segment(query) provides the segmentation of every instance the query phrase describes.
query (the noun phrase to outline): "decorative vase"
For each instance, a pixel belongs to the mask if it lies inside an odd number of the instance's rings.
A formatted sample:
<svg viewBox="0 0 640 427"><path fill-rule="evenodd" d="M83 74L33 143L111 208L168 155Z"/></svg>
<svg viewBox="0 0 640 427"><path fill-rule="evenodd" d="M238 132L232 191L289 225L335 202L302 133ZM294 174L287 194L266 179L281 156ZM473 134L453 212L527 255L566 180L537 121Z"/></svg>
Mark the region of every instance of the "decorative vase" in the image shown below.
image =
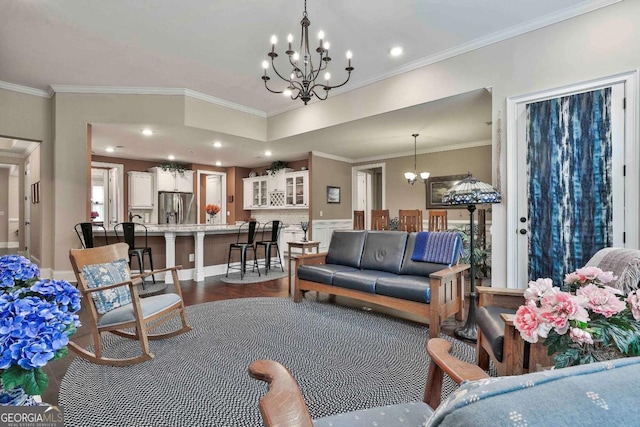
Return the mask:
<svg viewBox="0 0 640 427"><path fill-rule="evenodd" d="M217 214L211 214L210 212L209 217L209 222L210 224L214 224L215 222L215 215Z"/></svg>
<svg viewBox="0 0 640 427"><path fill-rule="evenodd" d="M0 378L0 406L38 406L39 404L34 397L25 393L21 387L17 387L9 391L5 390L4 386Z"/></svg>
<svg viewBox="0 0 640 427"><path fill-rule="evenodd" d="M309 222L305 221L301 222L301 228L304 232L304 236L302 240L302 242L307 242L307 232L309 228Z"/></svg>

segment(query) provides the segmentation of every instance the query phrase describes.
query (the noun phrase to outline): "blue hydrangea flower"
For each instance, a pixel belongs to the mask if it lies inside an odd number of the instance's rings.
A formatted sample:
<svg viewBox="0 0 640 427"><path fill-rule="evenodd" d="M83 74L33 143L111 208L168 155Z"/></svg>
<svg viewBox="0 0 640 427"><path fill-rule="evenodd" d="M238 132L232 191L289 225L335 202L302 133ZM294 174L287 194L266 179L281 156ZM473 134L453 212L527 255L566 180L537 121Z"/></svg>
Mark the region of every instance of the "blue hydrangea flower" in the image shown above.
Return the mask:
<svg viewBox="0 0 640 427"><path fill-rule="evenodd" d="M25 370L40 369L56 356L57 352L65 348L69 342L69 336L80 326L79 317L76 313L80 310L81 294L74 286L63 280L42 280L38 278L39 268L24 257L12 255L0 257L0 371L16 365Z"/></svg>

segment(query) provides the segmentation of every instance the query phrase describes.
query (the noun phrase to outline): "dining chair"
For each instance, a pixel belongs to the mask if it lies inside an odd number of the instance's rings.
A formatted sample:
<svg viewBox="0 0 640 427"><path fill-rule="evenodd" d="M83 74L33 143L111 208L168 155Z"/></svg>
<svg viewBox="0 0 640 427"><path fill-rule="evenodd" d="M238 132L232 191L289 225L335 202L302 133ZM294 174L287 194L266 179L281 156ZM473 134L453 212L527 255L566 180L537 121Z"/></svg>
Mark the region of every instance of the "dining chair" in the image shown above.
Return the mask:
<svg viewBox="0 0 640 427"><path fill-rule="evenodd" d="M448 229L448 225L447 212L446 210L428 210L428 231L444 231Z"/></svg>
<svg viewBox="0 0 640 427"><path fill-rule="evenodd" d="M356 230L364 230L365 228L365 211L361 210L354 210L353 221L353 229Z"/></svg>
<svg viewBox="0 0 640 427"><path fill-rule="evenodd" d="M383 210L371 210L371 230L390 230L389 223L389 209Z"/></svg>
<svg viewBox="0 0 640 427"><path fill-rule="evenodd" d="M150 267L151 270L154 270L153 263L152 250L148 243L148 228L143 224L132 222L124 222L114 225L114 231L118 242L124 241L129 247L129 265L131 265L131 261L133 257L137 257L141 274L145 273L144 254L148 255ZM136 246L135 240L136 228L143 230L144 242L143 246ZM155 275L152 275L152 279L154 284L156 283Z"/></svg>
<svg viewBox="0 0 640 427"><path fill-rule="evenodd" d="M94 248L82 249L70 249L69 258L83 298L83 309L88 311L87 321L83 320L83 325L90 329L93 340L93 349L69 340L68 345L75 353L93 363L117 366L124 366L142 362L154 357L150 350L148 339L166 339L192 330L187 321L180 283L177 272L182 266L175 266L139 275L132 275L128 265L129 251L128 245L123 242ZM106 331L122 337L139 340L142 354L130 357L121 356L117 358L106 357L103 353L102 336ZM145 275L155 274L170 271L173 277L174 292L140 298L138 286L142 284ZM178 316L181 320L181 326L178 330L174 327L167 332L150 334L149 331Z"/></svg>
<svg viewBox="0 0 640 427"><path fill-rule="evenodd" d="M246 262L247 250L250 249L253 251L254 259L254 268L258 268L258 274L260 277L260 273L257 262L255 240L260 224L256 220L245 222L239 226L237 236L236 242L230 244L229 249L227 268L226 276L227 278L230 270L241 270L241 280L246 272ZM239 267L231 266L231 255L234 250L238 250L240 253L240 263Z"/></svg>
<svg viewBox="0 0 640 427"><path fill-rule="evenodd" d="M269 273L271 266L271 257L272 249L275 248L278 258L278 264L280 265L282 272L284 272L283 265L279 249L278 243L280 232L282 228L282 221L278 220L274 220L265 223L262 228L262 233L261 240L256 241L256 250L260 247L264 247L264 256L265 274Z"/></svg>
<svg viewBox="0 0 640 427"><path fill-rule="evenodd" d="M75 225L74 229L78 237L83 248L91 248L95 247L94 234L94 228L97 227L101 228L103 230L99 233L104 235L104 239L105 245L109 244L107 234L106 228L102 224L98 224L90 222L83 222Z"/></svg>
<svg viewBox="0 0 640 427"><path fill-rule="evenodd" d="M422 212L420 209L410 210L404 210L400 209L399 212L399 230L409 232L416 232L423 231L422 218Z"/></svg>

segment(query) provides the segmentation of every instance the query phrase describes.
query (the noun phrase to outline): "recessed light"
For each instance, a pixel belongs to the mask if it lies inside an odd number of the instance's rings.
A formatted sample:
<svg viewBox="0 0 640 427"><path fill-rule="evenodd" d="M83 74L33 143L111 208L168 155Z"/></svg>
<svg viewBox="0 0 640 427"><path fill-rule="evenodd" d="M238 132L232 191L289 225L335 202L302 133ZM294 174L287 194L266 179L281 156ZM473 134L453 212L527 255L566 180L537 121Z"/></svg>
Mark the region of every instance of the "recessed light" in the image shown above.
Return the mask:
<svg viewBox="0 0 640 427"><path fill-rule="evenodd" d="M220 161L216 161L215 164L215 166L222 166L222 162Z"/></svg>
<svg viewBox="0 0 640 427"><path fill-rule="evenodd" d="M173 155L169 155L168 158L168 160L172 160L171 161L175 160L175 156Z"/></svg>
<svg viewBox="0 0 640 427"><path fill-rule="evenodd" d="M153 135L153 131L151 129L147 128L146 128L142 130L142 134L146 136L150 136Z"/></svg>
<svg viewBox="0 0 640 427"><path fill-rule="evenodd" d="M216 148L220 148L222 145L223 144L219 141L215 141L213 144L214 147Z"/></svg>
<svg viewBox="0 0 640 427"><path fill-rule="evenodd" d="M390 52L391 56L395 57L400 56L403 52L403 48L400 46L396 46L392 48L391 47Z"/></svg>
<svg viewBox="0 0 640 427"><path fill-rule="evenodd" d="M105 151L106 151L110 153L111 153L115 151L114 147L106 147Z"/></svg>
<svg viewBox="0 0 640 427"><path fill-rule="evenodd" d="M268 157L271 156L272 156L272 152L268 150L266 151L265 151L264 155Z"/></svg>

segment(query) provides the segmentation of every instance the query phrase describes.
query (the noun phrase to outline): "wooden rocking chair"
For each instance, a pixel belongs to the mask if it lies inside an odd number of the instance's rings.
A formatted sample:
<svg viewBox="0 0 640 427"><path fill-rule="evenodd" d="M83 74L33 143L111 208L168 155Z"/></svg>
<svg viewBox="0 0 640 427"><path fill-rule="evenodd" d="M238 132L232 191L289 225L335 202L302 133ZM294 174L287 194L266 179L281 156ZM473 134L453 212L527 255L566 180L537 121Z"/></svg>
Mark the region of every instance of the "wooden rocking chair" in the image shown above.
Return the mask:
<svg viewBox="0 0 640 427"><path fill-rule="evenodd" d="M178 266L148 272L141 275L130 276L129 265L129 247L124 242L90 249L71 249L69 254L71 263L78 282L78 288L83 296L83 302L91 315L91 329L94 347L93 353L71 341L68 346L78 355L94 363L117 366L124 366L143 362L154 357L149 348L149 339L162 339L172 337L192 330L187 322L177 271L182 267ZM123 359L108 358L103 356L102 337L103 332L110 332L122 337L139 340L141 346L142 354L134 357ZM138 294L138 286L142 284L144 277L166 271L172 271L175 292L140 298ZM159 334L149 334L149 331L180 315L182 328L171 332Z"/></svg>

